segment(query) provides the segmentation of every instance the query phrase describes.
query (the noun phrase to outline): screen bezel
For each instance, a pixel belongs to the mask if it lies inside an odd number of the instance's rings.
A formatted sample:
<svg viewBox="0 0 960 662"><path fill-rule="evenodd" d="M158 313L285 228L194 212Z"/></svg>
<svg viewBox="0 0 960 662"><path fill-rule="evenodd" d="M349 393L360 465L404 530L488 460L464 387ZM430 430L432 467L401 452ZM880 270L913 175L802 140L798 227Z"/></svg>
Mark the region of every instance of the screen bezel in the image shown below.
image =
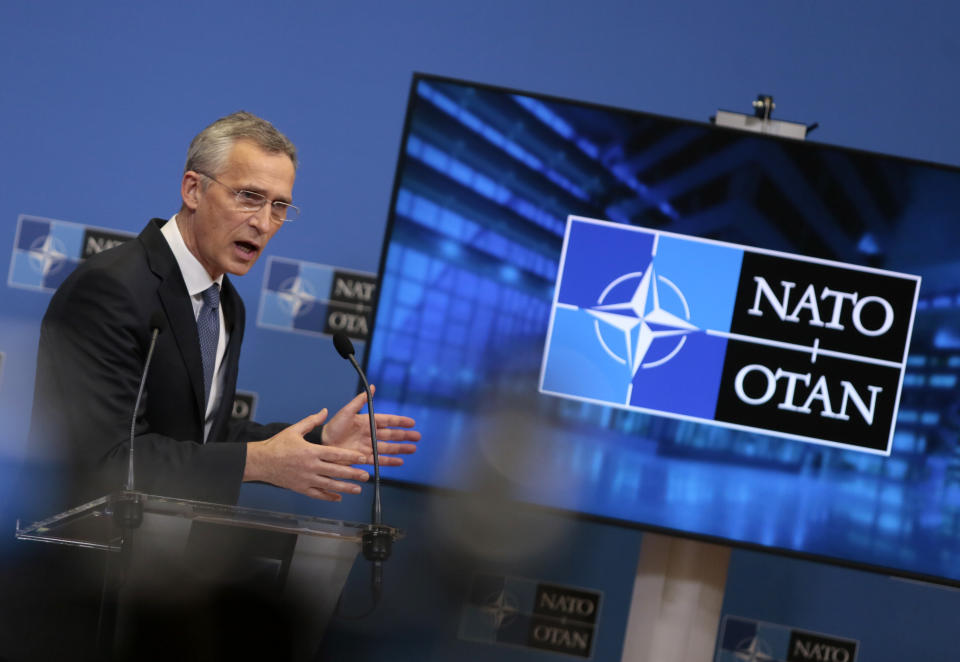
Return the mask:
<svg viewBox="0 0 960 662"><path fill-rule="evenodd" d="M821 149L943 170L960 176L960 167L867 150L753 132L686 119L584 101L451 77L414 71L411 79L397 159L378 266L378 283L371 313L371 323L362 362L363 370L367 371L372 339L377 327L382 279L385 269L396 215L395 211L407 157L405 147L409 138L418 84L423 81L461 85L508 95L514 94L532 97L540 101L576 105L584 108L669 122L679 126L686 126L738 135L746 133L758 138L777 142L798 143ZM893 566L888 566L823 554L705 534L680 528L668 527L514 499L511 504L530 511L658 534L667 535L740 549L770 553L788 557L942 585L960 587L960 579L916 572ZM381 482L388 485L428 495L447 496L464 494L463 490L386 476ZM430 452L425 448L419 452Z"/></svg>

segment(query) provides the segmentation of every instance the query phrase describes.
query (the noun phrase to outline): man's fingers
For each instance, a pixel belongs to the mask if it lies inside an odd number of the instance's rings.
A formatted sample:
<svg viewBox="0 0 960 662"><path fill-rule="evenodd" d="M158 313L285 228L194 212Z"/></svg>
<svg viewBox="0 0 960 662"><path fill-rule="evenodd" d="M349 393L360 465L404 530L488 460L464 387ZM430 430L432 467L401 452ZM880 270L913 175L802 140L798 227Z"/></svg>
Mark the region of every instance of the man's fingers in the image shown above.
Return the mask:
<svg viewBox="0 0 960 662"><path fill-rule="evenodd" d="M333 446L321 445L317 445L312 448L314 456L318 461L325 462L334 463L338 465L349 465L363 462L365 455L355 450L350 450Z"/></svg>
<svg viewBox="0 0 960 662"><path fill-rule="evenodd" d="M328 410L324 407L321 411L306 417L291 426L302 437L324 422L328 414Z"/></svg>
<svg viewBox="0 0 960 662"><path fill-rule="evenodd" d="M361 390L347 405L344 406L343 410L349 411L353 414L359 414L359 413L367 403L366 392ZM375 385L371 384L370 389L371 395L374 395L376 389Z"/></svg>
<svg viewBox="0 0 960 662"><path fill-rule="evenodd" d="M380 466L400 466L404 464L404 460L396 455L405 454L413 454L416 450L416 446L403 446L391 445L395 447L385 450L384 444L378 444L380 451L378 454L378 458ZM359 463L365 465L373 465L373 458L371 454L364 458L364 461Z"/></svg>
<svg viewBox="0 0 960 662"><path fill-rule="evenodd" d="M339 494L333 493L319 488L312 487L305 489L304 494L310 497L321 500L333 502L340 502L343 497Z"/></svg>
<svg viewBox="0 0 960 662"><path fill-rule="evenodd" d="M354 415L358 414L366 404L366 393L362 391L354 397L354 398L342 409Z"/></svg>
<svg viewBox="0 0 960 662"><path fill-rule="evenodd" d="M337 493L360 494L362 490L360 485L352 483L334 480L324 476L318 476L314 488L333 493Z"/></svg>
<svg viewBox="0 0 960 662"><path fill-rule="evenodd" d="M399 428L413 428L415 425L415 420L409 417L405 416L389 414L376 414L375 417L377 428L386 428L390 427Z"/></svg>
<svg viewBox="0 0 960 662"><path fill-rule="evenodd" d="M379 428L377 432L378 441L409 443L416 442L421 439L421 435L419 431L394 428Z"/></svg>
<svg viewBox="0 0 960 662"><path fill-rule="evenodd" d="M350 465L346 465L327 462L319 462L314 465L309 467L309 471L318 476L326 476L330 477L364 482L369 480L369 473L363 470ZM362 462L356 462L353 464L362 464Z"/></svg>
<svg viewBox="0 0 960 662"><path fill-rule="evenodd" d="M395 443L380 441L378 439L378 453L382 455L385 454L411 454L417 451L418 447L414 444L404 443Z"/></svg>
<svg viewBox="0 0 960 662"><path fill-rule="evenodd" d="M379 457L379 463L381 467L389 466L390 467L396 467L404 465L404 460L401 458L388 455L382 455L382 453Z"/></svg>

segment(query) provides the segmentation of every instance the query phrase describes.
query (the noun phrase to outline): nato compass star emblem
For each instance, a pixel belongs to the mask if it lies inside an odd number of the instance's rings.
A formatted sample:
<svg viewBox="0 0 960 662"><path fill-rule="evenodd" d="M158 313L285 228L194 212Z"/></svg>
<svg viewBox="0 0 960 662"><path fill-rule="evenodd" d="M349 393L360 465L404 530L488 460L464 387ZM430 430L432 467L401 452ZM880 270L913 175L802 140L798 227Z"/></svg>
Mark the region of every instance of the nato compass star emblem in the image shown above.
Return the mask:
<svg viewBox="0 0 960 662"><path fill-rule="evenodd" d="M317 300L316 294L313 287L309 282L298 275L283 281L279 286L277 296L284 308L295 318L306 314L313 306Z"/></svg>
<svg viewBox="0 0 960 662"><path fill-rule="evenodd" d="M738 645L734 654L735 659L741 662L771 662L775 661L770 646L758 636L753 636L741 642Z"/></svg>
<svg viewBox="0 0 960 662"><path fill-rule="evenodd" d="M489 602L481 608L481 611L487 614L491 619L495 629L499 629L505 625L513 621L519 613L519 604L517 598L503 590L498 593L490 597Z"/></svg>
<svg viewBox="0 0 960 662"><path fill-rule="evenodd" d="M45 277L59 271L65 264L67 257L67 249L63 242L49 234L35 239L30 246L28 254L29 263L37 273L41 274Z"/></svg>
<svg viewBox="0 0 960 662"><path fill-rule="evenodd" d="M585 310L595 318L594 325L596 336L606 352L617 362L627 365L633 377L642 368L652 368L665 363L675 356L683 347L687 334L699 329L690 322L690 310L685 298L677 286L665 277L656 274L652 263L645 271L625 274L608 284L599 297L597 305ZM623 350L623 356L611 349L601 331L601 323L609 330L611 335L619 335L622 341L618 343ZM679 304L673 312L663 306L661 291L665 286L675 294ZM626 288L621 286L631 281L640 281L627 300L607 303L608 298L614 298ZM670 348L665 352L661 351L656 355L651 351L656 342L659 349L664 345ZM662 339L674 339L670 344L657 342Z"/></svg>

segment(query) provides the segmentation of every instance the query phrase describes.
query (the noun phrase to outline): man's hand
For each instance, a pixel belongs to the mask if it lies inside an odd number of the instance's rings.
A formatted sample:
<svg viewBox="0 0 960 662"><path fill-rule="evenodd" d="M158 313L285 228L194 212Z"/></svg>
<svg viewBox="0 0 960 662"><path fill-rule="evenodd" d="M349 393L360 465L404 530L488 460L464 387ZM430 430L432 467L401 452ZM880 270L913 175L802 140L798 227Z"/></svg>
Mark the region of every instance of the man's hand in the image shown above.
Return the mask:
<svg viewBox="0 0 960 662"><path fill-rule="evenodd" d="M357 449L314 444L305 440L304 436L323 422L327 416L327 409L318 412L288 427L269 439L259 442L248 442L246 463L243 477L243 481L263 481L326 501L340 501L343 493L359 494L362 487L348 481L367 481L369 473L350 465L364 463L368 457ZM366 444L369 449L369 433Z"/></svg>
<svg viewBox="0 0 960 662"><path fill-rule="evenodd" d="M364 454L363 464L374 464L368 415L359 413L366 403L366 393L360 393L332 417L322 430L322 440L324 445ZM420 441L421 436L419 432L412 429L415 424L413 419L405 416L382 414L375 414L375 421L380 466L399 466L403 464L403 459L394 455L413 454L418 447L412 442ZM372 385L371 392L375 392Z"/></svg>

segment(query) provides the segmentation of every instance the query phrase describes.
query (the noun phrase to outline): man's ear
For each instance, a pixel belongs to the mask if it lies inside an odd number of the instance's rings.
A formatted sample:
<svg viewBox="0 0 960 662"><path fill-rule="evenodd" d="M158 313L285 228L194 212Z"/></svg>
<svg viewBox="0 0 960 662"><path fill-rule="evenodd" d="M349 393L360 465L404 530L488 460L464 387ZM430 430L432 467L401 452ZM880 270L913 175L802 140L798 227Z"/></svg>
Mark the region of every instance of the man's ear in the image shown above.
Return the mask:
<svg viewBox="0 0 960 662"><path fill-rule="evenodd" d="M181 183L181 195L184 207L194 211L199 207L199 199L202 192L201 187L201 175L194 171L188 171L184 173Z"/></svg>

